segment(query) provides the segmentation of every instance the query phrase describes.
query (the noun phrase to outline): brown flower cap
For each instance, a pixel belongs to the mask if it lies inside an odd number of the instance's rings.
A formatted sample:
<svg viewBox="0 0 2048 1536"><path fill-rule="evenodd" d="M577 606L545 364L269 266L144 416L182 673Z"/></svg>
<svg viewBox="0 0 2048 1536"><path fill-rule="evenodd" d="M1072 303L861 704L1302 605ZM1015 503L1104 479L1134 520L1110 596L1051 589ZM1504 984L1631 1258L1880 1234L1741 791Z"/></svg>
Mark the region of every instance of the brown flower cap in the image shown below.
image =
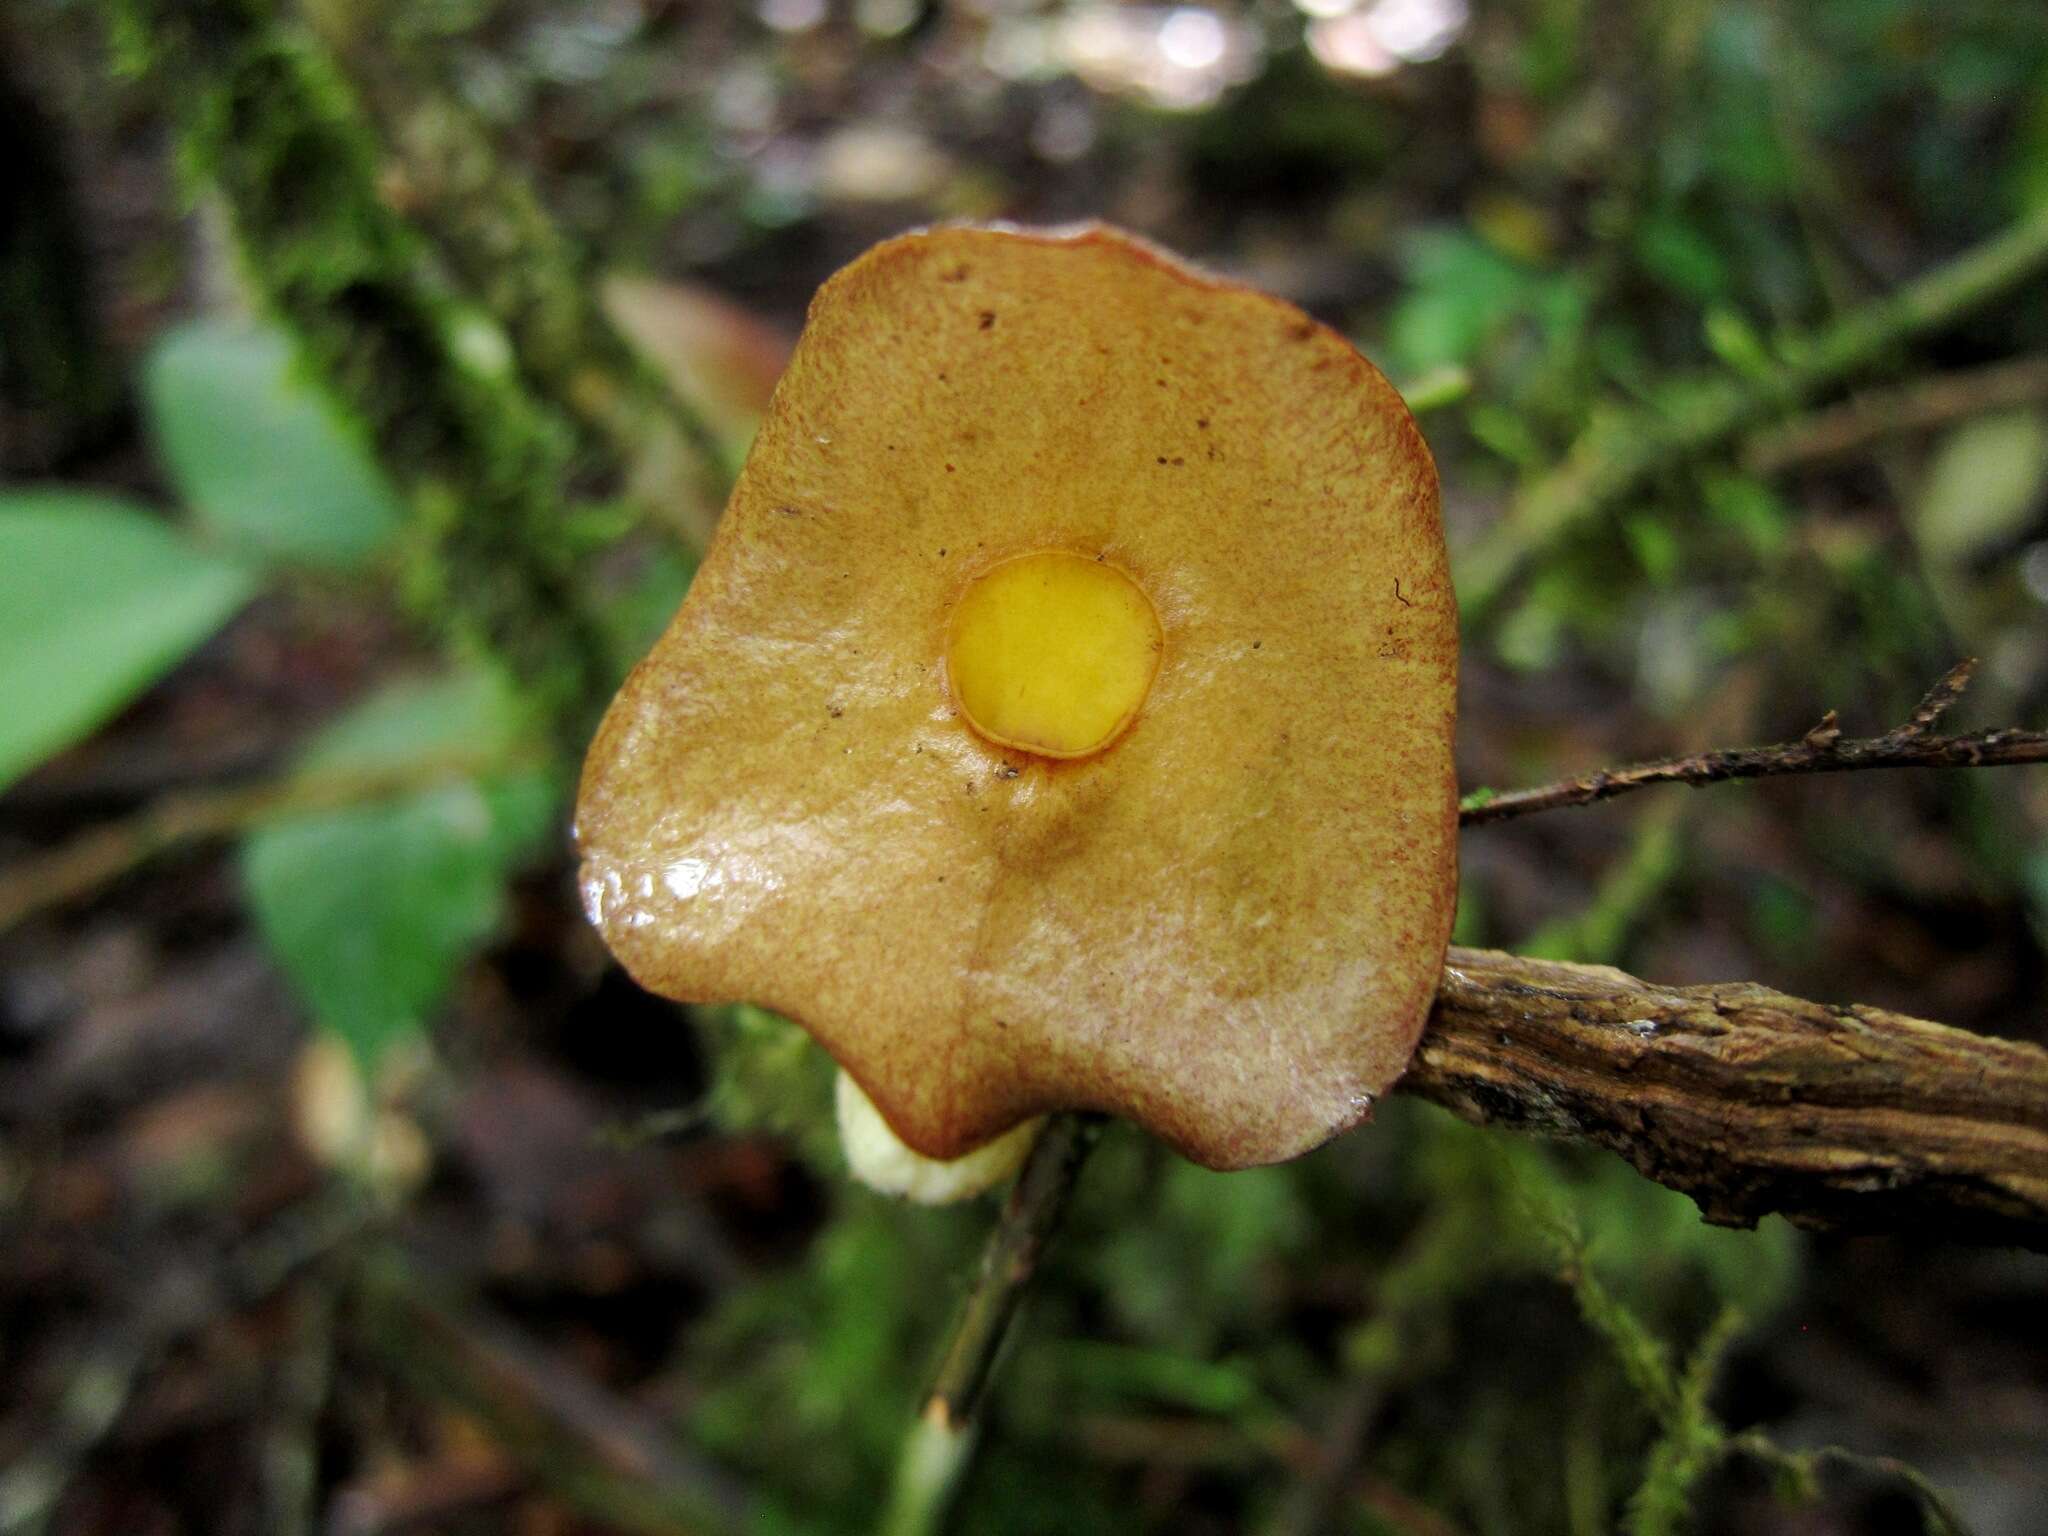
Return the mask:
<svg viewBox="0 0 2048 1536"><path fill-rule="evenodd" d="M587 761L578 814L586 907L617 956L649 988L684 1001L751 1000L799 1020L861 1085L902 1140L929 1157L957 1157L1033 1114L1083 1108L1129 1116L1198 1162L1222 1169L1288 1159L1360 1120L1407 1064L1436 985L1454 908L1456 809L1452 754L1457 636L1432 460L1397 392L1342 338L1278 299L1206 276L1122 233L946 227L879 245L824 285L688 600L613 704Z"/></svg>

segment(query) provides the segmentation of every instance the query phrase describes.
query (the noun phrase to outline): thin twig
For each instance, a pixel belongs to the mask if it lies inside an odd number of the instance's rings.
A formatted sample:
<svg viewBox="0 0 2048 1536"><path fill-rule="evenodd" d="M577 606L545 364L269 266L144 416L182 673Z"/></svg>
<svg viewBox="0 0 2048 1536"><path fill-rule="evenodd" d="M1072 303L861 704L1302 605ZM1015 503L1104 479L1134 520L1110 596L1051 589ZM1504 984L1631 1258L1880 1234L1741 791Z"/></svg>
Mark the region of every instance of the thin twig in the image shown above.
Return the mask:
<svg viewBox="0 0 2048 1536"><path fill-rule="evenodd" d="M1932 430L1963 418L2048 399L2048 356L2029 356L1981 368L1915 380L1894 389L1862 393L1845 402L1756 433L1744 446L1743 463L1753 474L1772 475L1799 464L1844 457L1885 439Z"/></svg>
<svg viewBox="0 0 2048 1536"><path fill-rule="evenodd" d="M1316 1463L1309 1474L1291 1486L1264 1529L1264 1536L1311 1536L1330 1527L1344 1493L1358 1471L1367 1451L1368 1433L1389 1396L1390 1384L1384 1372L1360 1372L1345 1383L1333 1406L1317 1447Z"/></svg>
<svg viewBox="0 0 2048 1536"><path fill-rule="evenodd" d="M281 818L333 811L519 767L503 753L445 753L374 771L312 773L268 782L171 795L127 818L100 825L47 852L0 869L0 934L41 912L84 897L156 857L196 842L229 837Z"/></svg>
<svg viewBox="0 0 2048 1536"><path fill-rule="evenodd" d="M319 775L170 796L131 817L92 829L72 841L0 871L0 933L43 911L81 898L160 855L198 841L229 837L276 818L339 809L521 764L469 754L449 754L378 772ZM1888 768L1990 767L2048 763L2048 732L2006 728L1955 736L1934 736L1930 730L1963 693L1977 664L1973 658L1958 664L1929 692L1906 723L1879 737L1843 739L1832 711L1799 742L1715 751L1600 771L1553 784L1509 792L1475 791L1461 802L1461 825L1477 826L1537 812L1589 804L1663 782L1695 785L1770 776Z"/></svg>
<svg viewBox="0 0 2048 1536"><path fill-rule="evenodd" d="M880 1528L889 1536L928 1536L942 1528L946 1513L971 1461L979 1411L1015 1315L1031 1283L1100 1130L1099 1117L1067 1114L1049 1118L1022 1168L985 1246L976 1280L962 1304L920 1412L904 1442L890 1503Z"/></svg>
<svg viewBox="0 0 2048 1536"><path fill-rule="evenodd" d="M0 1471L0 1536L38 1536L47 1531L64 1497L93 1454L118 1425L147 1372L181 1340L203 1330L220 1318L270 1297L298 1273L341 1247L362 1229L367 1213L359 1201L346 1198L314 1201L292 1209L205 1268L154 1274L135 1315L114 1328L102 1330L66 1372L66 1386L50 1417L44 1441Z"/></svg>
<svg viewBox="0 0 2048 1536"><path fill-rule="evenodd" d="M1461 801L1460 820L1463 826L1481 825L1538 812L1590 804L1657 784L1680 783L1696 786L1735 780L1797 774L1884 769L2018 766L2048 762L2048 732L2007 728L1950 736L1932 734L1933 727L1966 689L1977 662L1973 658L1959 663L1925 696L1908 721L1878 737L1843 738L1833 710L1800 740L1756 747L1725 749L1604 770L1543 786L1503 793L1480 790Z"/></svg>
<svg viewBox="0 0 2048 1536"><path fill-rule="evenodd" d="M606 1528L648 1536L719 1536L758 1528L759 1511L748 1486L677 1438L670 1427L633 1400L616 1395L509 1324L486 1313L443 1277L424 1252L382 1244L362 1254L355 1270L358 1340L417 1390L472 1414L521 1471Z"/></svg>
<svg viewBox="0 0 2048 1536"><path fill-rule="evenodd" d="M333 1285L317 1280L296 1297L284 1350L273 1366L273 1398L262 1434L261 1455L263 1494L269 1536L311 1536L319 1527L319 1426L333 1388L336 1351L337 1297Z"/></svg>
<svg viewBox="0 0 2048 1536"><path fill-rule="evenodd" d="M460 1519L494 1511L523 1492L529 1480L511 1459L465 1443L439 1458L416 1464L399 1473L382 1468L338 1489L329 1500L326 1516L326 1536L400 1536L458 1528Z"/></svg>
<svg viewBox="0 0 2048 1536"><path fill-rule="evenodd" d="M1833 1444L1806 1451L1795 1451L1780 1447L1759 1431L1751 1431L1729 1438L1725 1448L1727 1454L1748 1457L1791 1479L1810 1498L1816 1496L1818 1477L1823 1469L1834 1468L1902 1483L1918 1507L1925 1536L1968 1536L1969 1526L1925 1475L1909 1464L1892 1457L1862 1454Z"/></svg>

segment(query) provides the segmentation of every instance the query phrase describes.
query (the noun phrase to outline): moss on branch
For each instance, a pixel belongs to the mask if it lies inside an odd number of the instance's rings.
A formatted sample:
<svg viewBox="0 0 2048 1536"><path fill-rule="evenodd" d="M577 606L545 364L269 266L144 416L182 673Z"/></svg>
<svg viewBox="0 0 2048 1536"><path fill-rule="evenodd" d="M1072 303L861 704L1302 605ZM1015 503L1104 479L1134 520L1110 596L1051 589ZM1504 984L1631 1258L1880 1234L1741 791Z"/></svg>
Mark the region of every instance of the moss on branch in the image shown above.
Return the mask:
<svg viewBox="0 0 2048 1536"><path fill-rule="evenodd" d="M726 446L694 402L679 395L615 328L601 304L598 266L548 214L528 177L497 150L486 127L449 81L444 56L417 46L396 0L367 0L363 3L313 5L307 17L352 83L390 159L384 182L392 198L509 337L520 378L535 394L559 407L578 436L581 460L607 463L632 475L631 490L652 516L701 549L722 507L734 474Z"/></svg>
<svg viewBox="0 0 2048 1536"><path fill-rule="evenodd" d="M570 739L579 737L609 681L602 628L579 592L573 520L565 515L574 488L601 470L577 425L523 378L507 335L423 236L386 200L383 156L348 83L320 43L263 0L107 0L120 63L153 90L177 128L182 169L197 184L217 188L228 206L247 279L260 301L293 331L314 373L366 424L382 459L406 491L417 515L404 551L404 590L412 610L462 643L481 648L510 665Z"/></svg>

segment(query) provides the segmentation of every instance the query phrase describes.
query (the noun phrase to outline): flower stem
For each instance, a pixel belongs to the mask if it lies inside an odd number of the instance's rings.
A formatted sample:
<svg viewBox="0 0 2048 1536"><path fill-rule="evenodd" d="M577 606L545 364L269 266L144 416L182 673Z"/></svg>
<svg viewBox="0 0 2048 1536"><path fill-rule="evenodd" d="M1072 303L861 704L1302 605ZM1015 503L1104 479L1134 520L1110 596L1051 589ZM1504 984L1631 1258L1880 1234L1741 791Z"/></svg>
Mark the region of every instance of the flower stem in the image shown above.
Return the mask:
<svg viewBox="0 0 2048 1536"><path fill-rule="evenodd" d="M1100 1135L1100 1117L1066 1114L1050 1117L1027 1158L984 1249L976 1280L963 1302L919 1414L903 1443L891 1497L880 1528L887 1536L930 1536L939 1531L972 1459L980 1410L1013 1320L1059 1222L1086 1158Z"/></svg>

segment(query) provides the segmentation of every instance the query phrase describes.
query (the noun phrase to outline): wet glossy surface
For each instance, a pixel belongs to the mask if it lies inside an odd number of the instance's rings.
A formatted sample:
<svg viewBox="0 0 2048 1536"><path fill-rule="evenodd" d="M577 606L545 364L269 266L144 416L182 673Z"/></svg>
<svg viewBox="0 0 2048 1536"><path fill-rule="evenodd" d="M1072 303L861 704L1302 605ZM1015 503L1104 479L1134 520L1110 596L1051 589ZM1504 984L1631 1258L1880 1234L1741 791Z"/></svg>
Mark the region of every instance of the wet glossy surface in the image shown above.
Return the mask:
<svg viewBox="0 0 2048 1536"><path fill-rule="evenodd" d="M645 985L679 998L754 1000L803 1021L860 1082L905 1141L932 1156L953 1156L1033 1114L1069 1106L1125 1113L1212 1167L1279 1160L1356 1121L1406 1064L1433 991L1454 908L1455 798L1451 761L1457 634L1429 455L1392 388L1341 339L1275 299L1212 281L1106 230L1061 238L953 228L881 245L825 287L689 601L614 704L589 758L578 812L587 905L612 947ZM1162 660L1140 714L1110 750L1069 763L1002 749L959 719L944 676L947 618L974 577L1006 557L1050 548L1103 557L1141 583L1164 629Z"/></svg>
<svg viewBox="0 0 2048 1536"><path fill-rule="evenodd" d="M948 625L946 652L948 688L972 727L995 744L1064 760L1107 749L1139 712L1159 663L1163 640L1156 612L1138 584L1105 560L1059 551L1042 551L1002 561L975 578L955 606Z"/></svg>

